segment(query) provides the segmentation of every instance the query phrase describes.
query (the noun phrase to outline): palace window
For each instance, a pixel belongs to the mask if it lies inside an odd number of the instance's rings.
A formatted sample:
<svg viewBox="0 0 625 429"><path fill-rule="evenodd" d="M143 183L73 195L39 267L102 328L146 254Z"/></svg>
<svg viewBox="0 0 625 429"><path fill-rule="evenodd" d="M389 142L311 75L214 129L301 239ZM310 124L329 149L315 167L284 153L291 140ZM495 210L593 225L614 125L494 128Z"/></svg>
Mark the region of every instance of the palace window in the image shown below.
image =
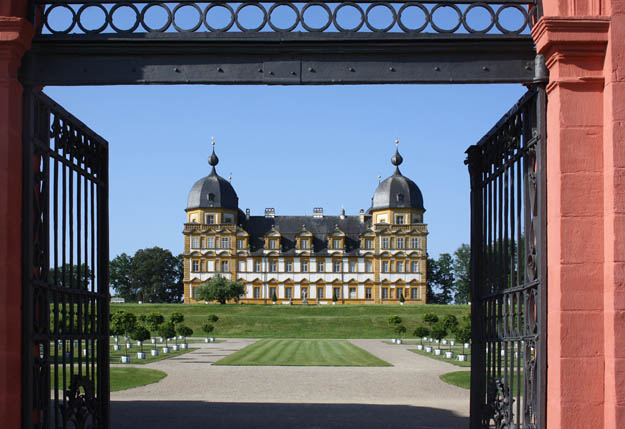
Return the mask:
<svg viewBox="0 0 625 429"><path fill-rule="evenodd" d="M318 263L317 261L317 271L320 272L324 272L324 263L323 261L319 261Z"/></svg>
<svg viewBox="0 0 625 429"><path fill-rule="evenodd" d="M213 215L206 215L206 224L214 224L215 222L215 216Z"/></svg>
<svg viewBox="0 0 625 429"><path fill-rule="evenodd" d="M382 299L388 299L389 297L389 289L387 288L382 288Z"/></svg>
<svg viewBox="0 0 625 429"><path fill-rule="evenodd" d="M195 260L193 261L192 262L192 272L198 272L199 270L199 261Z"/></svg>
<svg viewBox="0 0 625 429"><path fill-rule="evenodd" d="M261 291L260 287L254 287L253 292L253 297L257 299L261 297L260 291Z"/></svg>
<svg viewBox="0 0 625 429"><path fill-rule="evenodd" d="M239 261L239 272L245 272L246 270L246 262L242 260L243 261Z"/></svg>
<svg viewBox="0 0 625 429"><path fill-rule="evenodd" d="M404 238L397 238L397 248L399 249L403 249L404 247Z"/></svg>
<svg viewBox="0 0 625 429"><path fill-rule="evenodd" d="M308 240L306 239L302 239L300 242L302 250L303 249L307 249L308 247Z"/></svg>
<svg viewBox="0 0 625 429"><path fill-rule="evenodd" d="M334 268L334 272L336 273L341 272L341 262L339 261L335 261L333 266Z"/></svg>
<svg viewBox="0 0 625 429"><path fill-rule="evenodd" d="M334 287L333 290L333 296L336 296L338 300L339 299L341 298L341 288L339 287Z"/></svg>
<svg viewBox="0 0 625 429"><path fill-rule="evenodd" d="M411 271L414 273L418 273L419 271L419 266L418 261L413 261L411 264Z"/></svg>
<svg viewBox="0 0 625 429"><path fill-rule="evenodd" d="M396 272L400 273L404 272L404 266L403 262L398 261L396 264Z"/></svg>
<svg viewBox="0 0 625 429"><path fill-rule="evenodd" d="M306 287L301 287L301 292L300 292L302 300L303 299L307 299L308 297L308 288Z"/></svg>
<svg viewBox="0 0 625 429"><path fill-rule="evenodd" d="M221 248L225 249L229 248L229 239L226 237L222 237L221 240Z"/></svg>
<svg viewBox="0 0 625 429"><path fill-rule="evenodd" d="M403 215L399 215L395 217L395 223L398 224L404 224L404 217Z"/></svg>
<svg viewBox="0 0 625 429"><path fill-rule="evenodd" d="M270 287L269 290L269 296L272 300L273 298L273 297L275 294L277 298L277 296L276 287Z"/></svg>
<svg viewBox="0 0 625 429"><path fill-rule="evenodd" d="M287 299L291 299L292 297L292 288L290 287L286 287L285 290L285 296Z"/></svg>
<svg viewBox="0 0 625 429"><path fill-rule="evenodd" d="M208 237L207 240L207 248L211 248L210 249L214 248L214 238L212 237Z"/></svg>
<svg viewBox="0 0 625 429"><path fill-rule="evenodd" d="M228 261L221 261L221 272L228 272Z"/></svg>
<svg viewBox="0 0 625 429"><path fill-rule="evenodd" d="M277 245L277 240L272 239L270 240L269 241L269 248L272 249L276 249Z"/></svg>
<svg viewBox="0 0 625 429"><path fill-rule="evenodd" d="M416 238L411 238L411 248L414 249L418 249L419 247L419 242L418 238L414 237Z"/></svg>
<svg viewBox="0 0 625 429"><path fill-rule="evenodd" d="M388 273L389 271L389 262L387 261L383 261L382 266L382 272L384 273Z"/></svg>
<svg viewBox="0 0 625 429"><path fill-rule="evenodd" d="M275 261L271 261L270 264L270 272L274 272L273 273L277 272L277 262Z"/></svg>
<svg viewBox="0 0 625 429"><path fill-rule="evenodd" d="M293 263L291 261L287 261L285 264L286 272L292 272L293 270Z"/></svg>
<svg viewBox="0 0 625 429"><path fill-rule="evenodd" d="M420 298L418 296L419 289L417 288L411 288L411 299L415 300Z"/></svg>
<svg viewBox="0 0 625 429"><path fill-rule="evenodd" d="M317 299L323 299L324 297L324 287L317 287Z"/></svg>
<svg viewBox="0 0 625 429"><path fill-rule="evenodd" d="M261 262L257 260L255 261L254 262L254 272L260 272L261 270Z"/></svg>
<svg viewBox="0 0 625 429"><path fill-rule="evenodd" d="M383 239L382 237L382 248L384 249L388 249L389 247L389 239L388 237L384 237Z"/></svg>
<svg viewBox="0 0 625 429"><path fill-rule="evenodd" d="M199 238L197 237L192 237L192 243L191 247L194 248L198 248L199 246Z"/></svg>
<svg viewBox="0 0 625 429"><path fill-rule="evenodd" d="M354 273L357 272L357 266L355 261L350 261L349 264L349 271L350 273Z"/></svg>
<svg viewBox="0 0 625 429"><path fill-rule="evenodd" d="M244 247L244 240L242 239L238 239L237 242L237 248L239 249L243 249Z"/></svg>
<svg viewBox="0 0 625 429"><path fill-rule="evenodd" d="M333 241L333 249L341 249L340 240L336 239L334 240Z"/></svg>
<svg viewBox="0 0 625 429"><path fill-rule="evenodd" d="M372 299L372 288L366 288L365 291L365 298L368 299Z"/></svg>
<svg viewBox="0 0 625 429"><path fill-rule="evenodd" d="M200 272L205 272L205 261L201 260L203 261L200 261Z"/></svg>
<svg viewBox="0 0 625 429"><path fill-rule="evenodd" d="M350 299L356 299L357 297L356 288L354 287L350 287L349 290L349 295Z"/></svg>
<svg viewBox="0 0 625 429"><path fill-rule="evenodd" d="M308 272L308 261L303 260L301 263L301 271L304 272Z"/></svg>
<svg viewBox="0 0 625 429"><path fill-rule="evenodd" d="M373 247L373 240L369 239L366 239L365 242L365 248L368 249L372 249Z"/></svg>
<svg viewBox="0 0 625 429"><path fill-rule="evenodd" d="M370 261L366 261L365 264L365 268L368 273L372 272L372 262Z"/></svg>

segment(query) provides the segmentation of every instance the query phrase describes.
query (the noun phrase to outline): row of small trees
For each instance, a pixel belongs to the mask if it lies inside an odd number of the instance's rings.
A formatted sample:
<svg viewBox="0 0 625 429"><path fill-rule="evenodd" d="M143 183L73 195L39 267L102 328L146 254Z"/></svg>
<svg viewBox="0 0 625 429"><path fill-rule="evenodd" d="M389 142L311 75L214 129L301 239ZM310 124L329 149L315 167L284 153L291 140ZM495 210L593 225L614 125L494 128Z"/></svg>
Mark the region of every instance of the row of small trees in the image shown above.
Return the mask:
<svg viewBox="0 0 625 429"><path fill-rule="evenodd" d="M448 335L453 335L456 341L463 344L463 355L464 353L464 344L469 342L471 338L471 321L469 316L465 316L463 325L460 324L456 316L449 314L440 319L435 313L426 313L423 317L423 321L427 326L417 326L412 335L417 338L421 338L421 344L424 337L430 337L440 342L444 338ZM395 315L388 318L388 324L399 339L407 332L407 328L403 323L401 317Z"/></svg>

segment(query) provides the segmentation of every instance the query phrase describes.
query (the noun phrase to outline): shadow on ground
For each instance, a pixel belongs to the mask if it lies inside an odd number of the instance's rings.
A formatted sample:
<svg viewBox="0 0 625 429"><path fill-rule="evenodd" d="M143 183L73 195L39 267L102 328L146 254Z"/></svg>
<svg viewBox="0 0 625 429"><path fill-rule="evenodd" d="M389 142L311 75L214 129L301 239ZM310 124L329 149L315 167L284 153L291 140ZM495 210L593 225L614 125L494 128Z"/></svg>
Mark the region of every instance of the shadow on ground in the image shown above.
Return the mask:
<svg viewBox="0 0 625 429"><path fill-rule="evenodd" d="M342 429L355 428L410 428L421 429L440 428L451 429L468 427L468 418L459 416L447 410L425 407L393 405L341 404L236 403L208 402L194 401L111 401L111 427L117 429L146 427L151 429L172 428L255 428L260 429L299 428L305 429L338 428Z"/></svg>

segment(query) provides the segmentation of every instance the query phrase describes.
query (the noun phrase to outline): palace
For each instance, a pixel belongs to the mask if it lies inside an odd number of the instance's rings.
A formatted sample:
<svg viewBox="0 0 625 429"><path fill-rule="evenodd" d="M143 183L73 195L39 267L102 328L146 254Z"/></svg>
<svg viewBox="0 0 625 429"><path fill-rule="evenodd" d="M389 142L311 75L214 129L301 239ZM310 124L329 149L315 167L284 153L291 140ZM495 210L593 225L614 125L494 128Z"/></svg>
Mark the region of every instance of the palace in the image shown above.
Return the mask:
<svg viewBox="0 0 625 429"><path fill-rule="evenodd" d="M274 209L266 208L264 216L251 216L249 208L243 213L239 208L238 196L230 182L218 175L215 168L219 161L214 149L208 161L212 169L209 175L196 182L189 193L186 211L187 221L184 226L184 303L195 303L195 288L217 275L244 283L246 293L240 300L246 303L271 303L274 295L278 303L398 303L403 295L405 303L426 303L426 273L427 225L423 223L424 206L421 192L414 182L400 173L399 166L403 160L397 149L391 160L396 169L392 175L379 183L367 212L361 209L358 216L347 216L342 209L340 216L325 216L322 208L314 208L312 216L277 216Z"/></svg>

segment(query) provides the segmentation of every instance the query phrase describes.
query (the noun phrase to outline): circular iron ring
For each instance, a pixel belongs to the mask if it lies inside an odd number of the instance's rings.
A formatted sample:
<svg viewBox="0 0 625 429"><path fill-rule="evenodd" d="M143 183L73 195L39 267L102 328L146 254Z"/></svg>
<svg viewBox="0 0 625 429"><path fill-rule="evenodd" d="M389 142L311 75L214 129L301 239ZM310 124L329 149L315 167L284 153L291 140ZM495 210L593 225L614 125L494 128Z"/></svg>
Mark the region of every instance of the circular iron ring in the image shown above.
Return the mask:
<svg viewBox="0 0 625 429"><path fill-rule="evenodd" d="M307 31L312 32L322 32L326 30L332 23L332 12L330 8L324 3L316 2L312 2L314 3L309 3L305 4L301 10L301 24ZM304 16L306 10L312 6L319 6L326 11L327 15L328 15L328 19L327 23L323 26L318 28L311 27L306 24Z"/></svg>
<svg viewBox="0 0 625 429"><path fill-rule="evenodd" d="M462 13L459 8L455 4L439 3L432 8L430 22L433 29L439 33L454 33L462 24ZM457 13L458 18L458 22L456 26L450 29L444 29L439 27L435 24L435 20L434 15L437 10L444 7L449 7Z"/></svg>
<svg viewBox="0 0 625 429"><path fill-rule="evenodd" d="M178 4L173 10L172 13L172 23L174 27L178 32L185 33L191 33L196 31L201 25L203 21L202 19L203 15L201 8L195 3L186 2ZM198 20L196 24L192 27L188 29L183 29L185 28L179 27L176 23L176 15L177 11L184 7L191 7L197 11L198 15Z"/></svg>
<svg viewBox="0 0 625 429"><path fill-rule="evenodd" d="M364 25L365 19L365 14L361 7L356 3L350 2L346 2L338 5L335 9L333 15L333 22L336 28L341 32L350 33L357 32ZM338 13L340 9L347 6L352 7L358 11L361 15L360 22L357 26L352 29L348 29L341 27L338 21Z"/></svg>
<svg viewBox="0 0 625 429"><path fill-rule="evenodd" d="M515 4L508 4L506 5L502 5L497 11L495 15L496 20L495 23L496 27L504 34L519 34L528 26L529 20L529 16L525 10L519 5ZM515 9L521 12L523 16L524 20L523 24L516 30L508 30L502 26L501 26L499 21L501 12L510 8Z"/></svg>
<svg viewBox="0 0 625 429"><path fill-rule="evenodd" d="M268 18L266 9L258 2L254 2L252 3L241 3L237 9L235 13L235 21L236 25L241 31L246 32L258 32L267 24ZM262 11L263 15L263 19L261 23L258 27L249 29L240 24L239 19L239 13L246 7L255 7Z"/></svg>
<svg viewBox="0 0 625 429"><path fill-rule="evenodd" d="M45 23L45 27L53 34L67 34L75 27L77 19L76 12L68 5L58 4L54 4L44 12L43 21ZM72 15L72 21L70 25L64 30L53 30L49 25L49 15L55 8L61 8L66 9L70 11Z"/></svg>
<svg viewBox="0 0 625 429"><path fill-rule="evenodd" d="M210 3L204 10L203 18L204 24L209 31L214 32L226 32L231 28L235 21L235 12L231 6L227 3ZM226 10L230 12L230 19L229 23L225 26L221 28L215 28L209 25L207 19L209 11L215 7L222 7L226 9Z"/></svg>
<svg viewBox="0 0 625 429"><path fill-rule="evenodd" d="M139 25L140 21L140 17L141 15L137 8L134 4L125 2L123 3L118 3L113 6L110 11L108 17L108 22L113 29L118 33L127 34L134 32ZM125 30L119 28L113 23L115 11L122 7L128 7L135 12L135 23L129 29Z"/></svg>
<svg viewBox="0 0 625 429"><path fill-rule="evenodd" d="M394 8L390 4L381 2L373 3L367 8L365 16L365 24L371 31L380 33L384 33L389 31L397 22L397 14ZM371 25L369 21L369 15L370 11L376 7L381 7L386 8L391 11L392 16L392 20L391 24L386 27L380 29Z"/></svg>
<svg viewBox="0 0 625 429"><path fill-rule="evenodd" d="M163 32L171 26L173 18L171 10L163 3L150 3L143 8L141 12L141 24L144 29L149 32ZM149 9L156 6L160 7L167 12L167 21L164 26L154 29L147 25L146 20L146 15Z"/></svg>
<svg viewBox="0 0 625 429"><path fill-rule="evenodd" d="M419 3L414 3L412 4L408 3L404 3L398 12L398 18L397 22L400 28L406 33L413 34L417 33L421 33L427 26L431 21L431 17L429 12L426 7ZM402 21L402 13L410 7L415 7L419 9L423 12L425 17L425 21L423 25L415 29L411 29L404 25Z"/></svg>
<svg viewBox="0 0 625 429"><path fill-rule="evenodd" d="M77 13L77 24L80 29L86 34L95 34L100 33L107 27L108 23L107 16L108 16L108 12L102 4L83 4L80 8ZM94 7L104 12L104 21L103 25L96 29L90 30L84 27L81 23L82 13L87 9L91 7Z"/></svg>
<svg viewBox="0 0 625 429"><path fill-rule="evenodd" d="M282 2L274 3L270 8L268 12L268 24L274 31L279 32L290 32L297 27L300 21L300 11L296 8L294 4L290 3ZM285 28L281 28L276 26L272 23L271 18L273 12L276 8L281 6L285 6L289 8L295 12L295 21L293 25L289 27Z"/></svg>
<svg viewBox="0 0 625 429"><path fill-rule="evenodd" d="M468 32L473 34L477 33L484 34L491 30L495 24L496 19L495 14L491 7L485 3L473 3L464 11L462 19L463 26ZM468 17L468 13L475 8L482 8L486 10L490 14L491 20L490 24L485 28L480 30L472 28L468 23L467 19Z"/></svg>

